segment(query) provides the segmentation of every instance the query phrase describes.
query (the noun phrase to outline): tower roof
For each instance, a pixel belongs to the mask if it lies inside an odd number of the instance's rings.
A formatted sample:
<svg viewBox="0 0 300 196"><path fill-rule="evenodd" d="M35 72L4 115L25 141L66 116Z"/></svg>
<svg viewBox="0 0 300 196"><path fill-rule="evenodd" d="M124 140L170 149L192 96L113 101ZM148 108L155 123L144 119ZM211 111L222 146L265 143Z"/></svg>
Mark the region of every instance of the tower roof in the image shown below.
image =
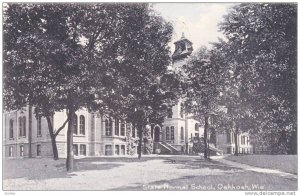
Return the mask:
<svg viewBox="0 0 300 196"><path fill-rule="evenodd" d="M187 39L184 34L183 32L182 35L180 39L178 41L174 42L175 46L175 50L172 56L173 61L174 60L177 60L185 58L191 54L193 50L192 43L192 42Z"/></svg>

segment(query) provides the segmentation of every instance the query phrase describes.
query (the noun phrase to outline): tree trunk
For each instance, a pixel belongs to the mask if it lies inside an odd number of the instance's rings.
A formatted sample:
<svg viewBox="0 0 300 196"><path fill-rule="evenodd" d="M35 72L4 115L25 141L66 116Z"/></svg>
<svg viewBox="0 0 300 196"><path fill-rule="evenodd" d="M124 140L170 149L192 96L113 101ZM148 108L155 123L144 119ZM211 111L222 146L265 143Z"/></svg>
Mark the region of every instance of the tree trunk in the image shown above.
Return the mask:
<svg viewBox="0 0 300 196"><path fill-rule="evenodd" d="M29 108L28 113L29 113L28 118L29 122L28 123L28 135L29 151L29 158L32 158L32 106L33 105L29 104Z"/></svg>
<svg viewBox="0 0 300 196"><path fill-rule="evenodd" d="M139 129L139 138L138 153L138 159L142 158L141 157L142 151L142 147L143 133L143 126L142 125L138 125Z"/></svg>
<svg viewBox="0 0 300 196"><path fill-rule="evenodd" d="M204 158L207 159L208 159L208 147L207 143L208 129L208 118L210 117L206 116L205 115L205 119L204 132Z"/></svg>
<svg viewBox="0 0 300 196"><path fill-rule="evenodd" d="M235 151L234 155L237 156L238 156L238 133L239 129L238 124L234 133L235 143Z"/></svg>
<svg viewBox="0 0 300 196"><path fill-rule="evenodd" d="M46 117L46 118L48 126L48 130L50 135L52 145L53 157L54 160L58 160L59 159L57 147L56 140L56 136L54 134L53 126L51 120L49 116Z"/></svg>
<svg viewBox="0 0 300 196"><path fill-rule="evenodd" d="M73 123L75 112L74 108L73 106L69 106L68 111L69 109L68 116L69 120L67 134L67 156L66 165L67 171L71 172L73 171L74 163L73 145Z"/></svg>

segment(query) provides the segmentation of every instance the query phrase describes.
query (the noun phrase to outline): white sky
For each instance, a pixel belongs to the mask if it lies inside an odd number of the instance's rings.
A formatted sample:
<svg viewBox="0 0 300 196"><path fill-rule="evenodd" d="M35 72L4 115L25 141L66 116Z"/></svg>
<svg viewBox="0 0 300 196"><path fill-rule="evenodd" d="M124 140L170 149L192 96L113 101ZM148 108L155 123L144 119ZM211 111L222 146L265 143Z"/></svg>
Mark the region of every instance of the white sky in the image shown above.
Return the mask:
<svg viewBox="0 0 300 196"><path fill-rule="evenodd" d="M201 46L210 46L209 42L214 42L218 40L218 37L223 37L221 32L218 32L218 28L217 24L222 21L223 15L225 15L230 7L231 7L235 4L229 3L154 3L153 8L163 17L168 21L172 23L174 27L174 33L171 48L174 52L174 42L181 38L182 32L184 32L186 38L193 42L193 47L195 51Z"/></svg>

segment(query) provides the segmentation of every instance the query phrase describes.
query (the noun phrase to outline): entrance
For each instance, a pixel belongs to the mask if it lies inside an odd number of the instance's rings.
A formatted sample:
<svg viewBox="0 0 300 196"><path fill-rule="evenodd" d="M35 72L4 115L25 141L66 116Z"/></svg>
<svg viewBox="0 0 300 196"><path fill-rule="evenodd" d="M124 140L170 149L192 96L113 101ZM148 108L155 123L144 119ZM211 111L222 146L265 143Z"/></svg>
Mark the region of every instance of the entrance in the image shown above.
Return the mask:
<svg viewBox="0 0 300 196"><path fill-rule="evenodd" d="M154 142L159 142L160 138L160 129L157 125L154 130Z"/></svg>

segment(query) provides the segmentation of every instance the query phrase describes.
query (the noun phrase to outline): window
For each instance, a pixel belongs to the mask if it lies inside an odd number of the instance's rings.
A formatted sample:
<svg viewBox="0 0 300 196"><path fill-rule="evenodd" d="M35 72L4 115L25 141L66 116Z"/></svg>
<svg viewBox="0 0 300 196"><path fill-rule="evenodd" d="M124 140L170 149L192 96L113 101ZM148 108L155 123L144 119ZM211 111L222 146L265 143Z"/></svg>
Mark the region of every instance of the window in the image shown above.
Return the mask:
<svg viewBox="0 0 300 196"><path fill-rule="evenodd" d="M169 127L166 127L166 140L170 140L170 136Z"/></svg>
<svg viewBox="0 0 300 196"><path fill-rule="evenodd" d="M37 156L41 156L41 145L39 144L37 144Z"/></svg>
<svg viewBox="0 0 300 196"><path fill-rule="evenodd" d="M23 133L22 129L23 131L22 125L23 127L22 118L23 117L19 117L19 136L22 136L22 131Z"/></svg>
<svg viewBox="0 0 300 196"><path fill-rule="evenodd" d="M26 137L26 118L24 115L23 117L19 117L19 136L24 137Z"/></svg>
<svg viewBox="0 0 300 196"><path fill-rule="evenodd" d="M125 145L121 145L121 155L125 155Z"/></svg>
<svg viewBox="0 0 300 196"><path fill-rule="evenodd" d="M132 137L135 138L136 136L136 129L135 125L133 125L132 130Z"/></svg>
<svg viewBox="0 0 300 196"><path fill-rule="evenodd" d="M77 136L78 132L78 121L76 113L73 118L73 134L76 134Z"/></svg>
<svg viewBox="0 0 300 196"><path fill-rule="evenodd" d="M199 124L197 123L195 123L195 132L199 132Z"/></svg>
<svg viewBox="0 0 300 196"><path fill-rule="evenodd" d="M180 105L180 117L183 118L184 116L184 106L182 102Z"/></svg>
<svg viewBox="0 0 300 196"><path fill-rule="evenodd" d="M167 112L168 114L168 118L172 118L173 112L172 113L172 108L169 108Z"/></svg>
<svg viewBox="0 0 300 196"><path fill-rule="evenodd" d="M107 156L111 156L112 154L112 145L105 145L105 155Z"/></svg>
<svg viewBox="0 0 300 196"><path fill-rule="evenodd" d="M174 140L174 126L171 126L171 140Z"/></svg>
<svg viewBox="0 0 300 196"><path fill-rule="evenodd" d="M13 146L10 146L9 149L9 157L13 157Z"/></svg>
<svg viewBox="0 0 300 196"><path fill-rule="evenodd" d="M22 144L20 147L20 156L23 157L24 155L24 146Z"/></svg>
<svg viewBox="0 0 300 196"><path fill-rule="evenodd" d="M249 137L247 137L247 145L249 145L250 141Z"/></svg>
<svg viewBox="0 0 300 196"><path fill-rule="evenodd" d="M115 145L115 155L120 155L120 150L119 145Z"/></svg>
<svg viewBox="0 0 300 196"><path fill-rule="evenodd" d="M120 129L119 131L120 128L119 127L119 119L115 119L115 135L119 136Z"/></svg>
<svg viewBox="0 0 300 196"><path fill-rule="evenodd" d="M112 136L112 120L113 119L109 118L105 120L105 135L108 136Z"/></svg>
<svg viewBox="0 0 300 196"><path fill-rule="evenodd" d="M13 131L13 125L14 121L11 119L9 123L9 137L11 140L14 136L12 135L14 134Z"/></svg>
<svg viewBox="0 0 300 196"><path fill-rule="evenodd" d="M86 145L82 144L80 144L80 155L82 155L86 156Z"/></svg>
<svg viewBox="0 0 300 196"><path fill-rule="evenodd" d="M73 144L73 151L74 155L78 156L78 145L77 144Z"/></svg>
<svg viewBox="0 0 300 196"><path fill-rule="evenodd" d="M41 123L41 116L38 116L37 123L37 136L41 136L41 128L42 130Z"/></svg>
<svg viewBox="0 0 300 196"><path fill-rule="evenodd" d="M85 117L82 115L80 115L80 125L79 123L80 134L85 135Z"/></svg>
<svg viewBox="0 0 300 196"><path fill-rule="evenodd" d="M245 136L241 136L241 144L244 145L245 143Z"/></svg>
<svg viewBox="0 0 300 196"><path fill-rule="evenodd" d="M21 136L26 137L26 118L27 117L23 116L23 135Z"/></svg>
<svg viewBox="0 0 300 196"><path fill-rule="evenodd" d="M121 136L125 136L125 123L123 121L121 124Z"/></svg>
<svg viewBox="0 0 300 196"><path fill-rule="evenodd" d="M181 127L181 132L180 136L182 137L180 137L183 142L184 138L184 129L185 128Z"/></svg>
<svg viewBox="0 0 300 196"><path fill-rule="evenodd" d="M228 142L230 145L231 141L231 133L232 132L228 131L226 133L227 144Z"/></svg>

